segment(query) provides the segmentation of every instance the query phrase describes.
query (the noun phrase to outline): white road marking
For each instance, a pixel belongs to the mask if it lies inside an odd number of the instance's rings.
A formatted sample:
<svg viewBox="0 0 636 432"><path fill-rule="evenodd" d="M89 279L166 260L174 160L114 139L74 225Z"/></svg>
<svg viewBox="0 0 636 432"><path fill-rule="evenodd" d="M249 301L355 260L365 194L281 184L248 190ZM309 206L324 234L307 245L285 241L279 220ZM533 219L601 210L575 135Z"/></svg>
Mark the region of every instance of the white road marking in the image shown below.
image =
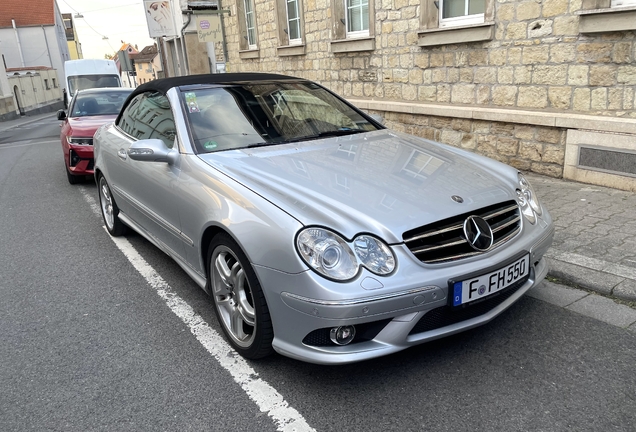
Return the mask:
<svg viewBox="0 0 636 432"><path fill-rule="evenodd" d="M27 146L38 145L56 143L60 143L59 138L58 140L54 140L38 141L20 144L9 144L11 145L0 144L0 150L12 148L25 147Z"/></svg>
<svg viewBox="0 0 636 432"><path fill-rule="evenodd" d="M180 298L154 269L144 259L124 237L113 237L109 236L139 273L145 278L148 283L166 303L170 310L186 324L192 333L208 352L231 374L233 378L256 404L262 412L266 412L273 420L277 426L277 430L285 432L295 432L315 431L305 420L299 412L288 404L279 392L266 382L258 377L258 373L212 328L184 300ZM101 211L96 199L83 187L78 188L94 213L101 218Z"/></svg>

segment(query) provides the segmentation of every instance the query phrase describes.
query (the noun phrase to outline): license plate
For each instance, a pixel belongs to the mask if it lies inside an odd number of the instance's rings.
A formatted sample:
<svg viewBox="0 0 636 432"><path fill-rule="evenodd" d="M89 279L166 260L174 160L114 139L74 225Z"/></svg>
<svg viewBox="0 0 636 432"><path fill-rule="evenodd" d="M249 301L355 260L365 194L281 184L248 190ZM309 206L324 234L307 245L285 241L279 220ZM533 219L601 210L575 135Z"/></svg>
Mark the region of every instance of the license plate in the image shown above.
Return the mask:
<svg viewBox="0 0 636 432"><path fill-rule="evenodd" d="M496 292L502 290L518 281L529 274L529 255L525 255L524 257L496 271L473 278L453 283L453 306L457 306L468 303L483 298Z"/></svg>

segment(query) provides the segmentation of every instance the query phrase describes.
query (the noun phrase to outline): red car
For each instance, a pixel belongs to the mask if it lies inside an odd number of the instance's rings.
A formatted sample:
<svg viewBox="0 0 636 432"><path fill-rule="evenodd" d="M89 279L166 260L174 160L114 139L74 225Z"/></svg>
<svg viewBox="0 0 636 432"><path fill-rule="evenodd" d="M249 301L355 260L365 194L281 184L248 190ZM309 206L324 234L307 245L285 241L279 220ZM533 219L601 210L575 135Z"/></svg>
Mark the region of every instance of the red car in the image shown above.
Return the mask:
<svg viewBox="0 0 636 432"><path fill-rule="evenodd" d="M78 91L70 103L68 113L63 110L57 111L57 118L62 121L61 128L61 141L64 157L67 177L70 184L75 184L83 180L86 175L92 176L94 163L93 154L93 135L100 126L114 121L119 113L124 102L133 89L129 88L96 88Z"/></svg>

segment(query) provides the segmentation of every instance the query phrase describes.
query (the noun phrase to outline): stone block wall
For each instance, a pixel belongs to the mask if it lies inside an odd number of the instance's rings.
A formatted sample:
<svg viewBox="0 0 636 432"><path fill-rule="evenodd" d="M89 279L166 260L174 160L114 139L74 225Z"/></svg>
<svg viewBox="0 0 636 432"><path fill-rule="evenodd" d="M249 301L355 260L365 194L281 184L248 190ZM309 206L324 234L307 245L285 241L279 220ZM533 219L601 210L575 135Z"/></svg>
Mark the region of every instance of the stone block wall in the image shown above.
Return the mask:
<svg viewBox="0 0 636 432"><path fill-rule="evenodd" d="M396 113L372 111L369 112L383 116L385 125L391 129L477 152L522 170L531 171L555 177L561 176L564 162L566 133L565 129L489 121Z"/></svg>
<svg viewBox="0 0 636 432"><path fill-rule="evenodd" d="M549 112L606 117L634 122L636 118L636 31L581 33L579 29L584 0L493 0L493 39L486 41L427 47L418 45L418 33L423 30L421 16L426 0L372 0L375 12L371 24L375 41L375 50L332 54L330 43L333 39L333 2L338 0L302 0L304 55L278 56L279 38L275 0L255 0L258 52L254 59L239 54L240 33L236 6L231 7L231 15L225 17L229 70L233 72L259 71L280 73L315 80L348 99L374 99L416 104L439 104L448 107L485 107L515 111ZM521 114L516 120L507 123L459 118L430 116L380 111L389 127L473 150L520 168L560 177L563 172L566 128L524 124ZM629 129L636 130L635 122Z"/></svg>
<svg viewBox="0 0 636 432"><path fill-rule="evenodd" d="M374 51L343 54L330 54L331 26L331 0L307 0L303 2L306 55L294 57L278 57L276 49L279 45L274 0L256 0L259 58L251 60L238 59L239 32L236 12L225 19L230 63L234 71L274 71L316 80L345 96L380 97L397 100L468 104L481 104L504 107L565 110L591 114L636 117L636 37L633 31L591 35L579 34L579 12L582 6L581 0L512 1L508 0L495 1L495 38L490 41L430 48L417 46L421 0L375 0L375 31L376 47Z"/></svg>

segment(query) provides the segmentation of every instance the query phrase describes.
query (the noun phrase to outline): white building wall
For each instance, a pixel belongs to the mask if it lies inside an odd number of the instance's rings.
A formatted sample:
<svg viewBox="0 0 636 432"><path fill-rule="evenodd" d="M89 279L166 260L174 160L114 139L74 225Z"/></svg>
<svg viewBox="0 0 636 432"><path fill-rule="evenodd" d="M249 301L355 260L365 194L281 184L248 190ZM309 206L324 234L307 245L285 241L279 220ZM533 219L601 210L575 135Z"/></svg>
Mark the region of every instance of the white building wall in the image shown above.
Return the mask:
<svg viewBox="0 0 636 432"><path fill-rule="evenodd" d="M60 40L60 26L54 26L44 26L22 27L17 28L19 43L16 39L16 31L12 28L6 28L0 29L0 46L3 52L7 68L46 66L57 70L57 81L64 84L64 62L71 58L63 31ZM22 57L20 54L21 47Z"/></svg>
<svg viewBox="0 0 636 432"><path fill-rule="evenodd" d="M9 85L13 92L14 87L18 88L19 105L25 113L32 112L49 112L55 109L61 109L63 104L62 88L57 80L57 75L55 70L43 70L36 73L13 75L8 78ZM53 79L56 79L56 86L53 85ZM19 108L16 102L16 110ZM45 84L48 83L48 88Z"/></svg>

